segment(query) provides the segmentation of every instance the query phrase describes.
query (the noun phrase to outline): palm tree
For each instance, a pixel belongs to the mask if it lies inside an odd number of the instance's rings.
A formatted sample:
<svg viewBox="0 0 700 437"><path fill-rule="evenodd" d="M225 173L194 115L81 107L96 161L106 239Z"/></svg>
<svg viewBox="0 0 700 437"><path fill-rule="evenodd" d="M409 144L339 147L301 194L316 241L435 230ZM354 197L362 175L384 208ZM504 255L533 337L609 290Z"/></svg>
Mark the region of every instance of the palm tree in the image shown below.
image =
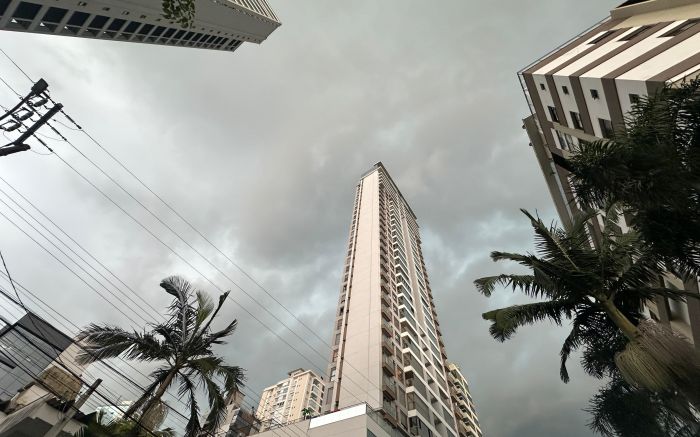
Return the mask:
<svg viewBox="0 0 700 437"><path fill-rule="evenodd" d="M152 380L141 397L125 412L126 417L145 416L163 407L161 399L165 393L173 384L177 384L179 397L187 396L186 401L191 413L185 431L186 437L191 437L216 429L226 412L223 393L238 389L243 385L244 371L239 367L226 364L223 359L215 355L212 349L214 345L225 344L225 338L233 333L237 325L236 319L219 331L213 331L211 327L229 292L221 294L217 306L207 294L193 288L191 284L179 277L173 276L163 280L159 285L174 298L167 310L167 322L150 325L150 331L130 332L116 326L91 324L79 333L78 339L86 345L78 360L85 364L121 356L126 359L158 363L158 368L151 373ZM209 411L202 426L200 422L197 395L199 388L203 388L207 396ZM216 381L216 377L223 378L223 388Z"/></svg>
<svg viewBox="0 0 700 437"><path fill-rule="evenodd" d="M700 80L693 80L680 86L668 87L636 104L626 118L625 128L617 131L613 139L581 144L575 154L566 161L571 174L572 186L579 202L588 207L599 208L610 202L619 202L624 209L632 227L639 232L645 243L665 260L672 271L700 273Z"/></svg>
<svg viewBox="0 0 700 437"><path fill-rule="evenodd" d="M306 419L310 417L313 412L312 408L306 407L301 410L302 418L302 419Z"/></svg>
<svg viewBox="0 0 700 437"><path fill-rule="evenodd" d="M602 216L603 225L600 238L593 243L587 230L589 220L598 218L592 213L577 217L571 229L567 231L554 225L547 227L542 221L523 210L535 230L537 255L494 252L490 255L494 261L511 261L531 269L530 275L505 274L477 279L474 284L481 293L490 296L498 284L519 290L531 298L545 300L494 310L482 315L491 322L490 332L494 338L504 341L512 336L519 327L547 319L560 326L564 320L571 320L571 330L561 349L561 377L565 382L569 379L566 363L571 353L580 348L584 349L584 370L597 377L603 377L619 370L626 379L638 386L657 391L681 391L697 406L699 402L700 361L692 345L650 321L644 320L641 312L644 302L659 296L676 300L695 295L685 291L651 286L664 268L660 260L645 247L635 232L622 233L616 225L616 207L610 205ZM612 352L615 356L614 367L608 358Z"/></svg>

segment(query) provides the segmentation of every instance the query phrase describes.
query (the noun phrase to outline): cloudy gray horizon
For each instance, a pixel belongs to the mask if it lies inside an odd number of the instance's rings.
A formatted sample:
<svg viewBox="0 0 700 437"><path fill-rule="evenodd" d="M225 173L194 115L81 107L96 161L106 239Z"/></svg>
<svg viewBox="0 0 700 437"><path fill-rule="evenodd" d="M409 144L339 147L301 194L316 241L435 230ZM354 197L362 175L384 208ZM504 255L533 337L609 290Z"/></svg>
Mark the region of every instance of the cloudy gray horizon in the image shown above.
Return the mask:
<svg viewBox="0 0 700 437"><path fill-rule="evenodd" d="M525 299L505 290L488 299L475 292L473 279L515 268L490 262L491 250L532 251L531 230L518 208L524 207L552 221L556 213L520 121L528 112L515 72L604 17L616 3L600 0L582 3L573 1L439 2L359 1L344 9L334 2L268 0L283 24L262 45L245 44L234 53L4 32L0 32L0 45L33 79L46 78L54 96L78 122L316 333L310 333L107 157L81 133L55 124L72 143L116 178L226 274L303 338L295 337L230 281L141 209L50 130L41 130L50 146L197 268L276 333L271 333L236 303L227 302L220 320L239 319L239 329L218 352L248 370L248 399L296 368L316 366L325 372L328 356L324 343L331 335L356 184L363 173L382 160L419 219L428 271L449 359L459 364L467 378L486 437L591 436L585 405L600 383L584 374L572 359L572 381L566 385L559 380L559 349L567 331L545 323L525 328L505 344L492 339L481 313ZM0 158L0 174L153 306L162 309L169 301L157 284L165 276L180 274L215 296L219 291L101 196L54 156L35 144L33 151ZM1 216L0 246L14 278L80 327L94 321L130 326L132 322ZM0 55L0 76L22 94L32 85L9 61ZM16 102L16 96L0 83L0 102L4 107ZM116 307L132 314L134 304L109 296ZM33 233L0 202L0 211ZM131 396L123 387L111 385L114 395Z"/></svg>

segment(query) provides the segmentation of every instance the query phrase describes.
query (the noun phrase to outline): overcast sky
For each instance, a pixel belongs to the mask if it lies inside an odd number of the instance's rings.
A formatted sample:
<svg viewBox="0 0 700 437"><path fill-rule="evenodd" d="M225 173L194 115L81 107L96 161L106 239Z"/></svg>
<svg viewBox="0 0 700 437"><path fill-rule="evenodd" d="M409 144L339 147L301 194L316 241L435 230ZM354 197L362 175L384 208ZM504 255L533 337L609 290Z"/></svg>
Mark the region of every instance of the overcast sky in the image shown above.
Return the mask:
<svg viewBox="0 0 700 437"><path fill-rule="evenodd" d="M598 384L573 366L572 380L567 386L558 379L558 350L567 331L545 325L525 329L504 345L490 338L482 312L523 299L504 290L489 300L478 294L471 283L475 278L507 270L510 266L493 264L487 256L491 250L526 251L532 247L531 231L517 208L525 207L553 220L554 209L520 121L528 112L515 72L605 16L614 3L610 0L446 1L372 1L337 2L269 0L283 23L261 46L246 44L234 53L1 32L0 45L34 78L45 77L55 98L85 128L319 335L326 342L330 336L357 179L378 160L385 164L419 218L427 265L449 358L458 363L468 378L486 437L590 436L584 407ZM82 134L57 125L73 144L107 170L227 275L321 353L317 355L227 279L104 178L67 144L45 138L58 153L222 289L233 288L232 295L245 309L229 301L222 318L238 317L240 328L221 352L230 362L249 369L249 398L299 366L326 369L327 348L116 165ZM179 273L213 294L220 291L83 181L56 157L26 152L0 159L0 174L153 306L161 309L169 300L158 287L159 279ZM0 215L0 247L16 280L50 303L53 308L80 326L92 321L133 325L117 308L139 321L133 303L107 295L114 308ZM4 58L0 57L0 76L24 95L31 84ZM0 103L8 107L17 98L0 84ZM0 203L0 210L41 242L34 232ZM247 314L246 309L276 332L272 333ZM110 389L127 398L134 396L114 385ZM93 280L71 265L89 284ZM299 355L275 335L299 350Z"/></svg>

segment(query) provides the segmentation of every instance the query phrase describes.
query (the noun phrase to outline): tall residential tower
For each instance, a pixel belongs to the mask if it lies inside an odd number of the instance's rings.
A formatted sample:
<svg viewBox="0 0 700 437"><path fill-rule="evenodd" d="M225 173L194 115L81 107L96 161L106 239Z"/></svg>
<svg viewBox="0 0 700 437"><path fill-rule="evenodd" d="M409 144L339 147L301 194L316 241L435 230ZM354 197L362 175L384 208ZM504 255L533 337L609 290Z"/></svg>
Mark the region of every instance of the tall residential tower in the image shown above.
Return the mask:
<svg viewBox="0 0 700 437"><path fill-rule="evenodd" d="M575 152L580 143L609 138L615 130L625 125L625 116L640 98L654 94L659 88L697 77L700 72L700 3L696 0L630 0L613 9L608 17L520 71L519 76L531 113L524 121L524 126L563 224L569 226L579 207L569 183L566 158ZM648 305L650 317L670 325L689 338L700 348L700 299L688 299L687 303L658 298ZM698 280L692 279L684 283L668 274L664 281L698 293ZM595 234L600 231L600 223L594 220L590 224L590 231ZM621 215L619 226L624 230L629 226Z"/></svg>
<svg viewBox="0 0 700 437"><path fill-rule="evenodd" d="M173 20L167 20L162 15L162 0L151 0L0 0L0 30L7 30L98 39L211 49L227 51L234 51L244 42L262 43L281 23L265 0L196 0L196 14L191 28L183 28Z"/></svg>
<svg viewBox="0 0 700 437"><path fill-rule="evenodd" d="M421 249L421 240L415 215L383 165L378 163L362 177L357 187L341 291L334 324L332 357L328 369L329 381L324 398L324 411L334 411L364 402L371 409L381 411L385 421L392 425L399 434L456 437L458 433L448 384L446 354Z"/></svg>

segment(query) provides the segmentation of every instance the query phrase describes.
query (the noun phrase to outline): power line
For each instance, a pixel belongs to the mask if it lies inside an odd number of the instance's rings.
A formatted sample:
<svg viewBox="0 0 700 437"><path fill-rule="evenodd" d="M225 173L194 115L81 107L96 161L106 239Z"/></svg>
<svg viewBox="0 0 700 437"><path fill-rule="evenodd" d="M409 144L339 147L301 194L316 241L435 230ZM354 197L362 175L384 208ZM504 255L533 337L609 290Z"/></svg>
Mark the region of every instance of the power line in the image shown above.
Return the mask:
<svg viewBox="0 0 700 437"><path fill-rule="evenodd" d="M285 323L272 313L221 270L178 234L168 225L164 222L141 202L137 199L110 176L100 167L91 160L71 143L66 140L66 142L91 163L121 189L145 209L189 247L204 259L208 263L218 271L274 318L284 326L312 350L324 360L328 358L322 355L302 338ZM62 111L67 118L80 130L81 130L94 142L117 162L146 188L190 227L194 230L220 253L231 263L240 270L252 281L263 290L308 330L330 348L333 348L322 339L312 330L307 326L256 281L230 258L226 255L217 247L171 206L160 197L132 172L96 141L90 134L86 132L66 114ZM242 309L254 318L318 369L316 365L287 342L239 303ZM181 256L157 237L149 230L139 223L146 230L202 276L209 282L221 291L224 291L217 286L208 278L195 268ZM78 171L59 156L63 162L75 171L116 206L132 218L129 214L108 196L83 176ZM360 372L358 373L378 389L379 389L372 381ZM350 363L346 363L349 367L354 368ZM320 373L326 374L322 369ZM61 134L54 129L59 135Z"/></svg>
<svg viewBox="0 0 700 437"><path fill-rule="evenodd" d="M121 412L128 418L135 422L138 426L155 437L156 437L154 433L142 425L138 419L126 416L125 411L120 409L116 404L96 389L94 392ZM35 347L38 351L53 360L53 357L50 355L40 347L35 344L25 335L19 330L15 330L15 332L31 345ZM82 384L88 385L84 379L73 371L63 363L62 367ZM30 374L36 381L40 380L40 376L30 372L26 373ZM56 347L58 347L46 338L41 339L46 343ZM9 321L0 315L0 321L10 325ZM59 382L69 388L66 384L59 380Z"/></svg>
<svg viewBox="0 0 700 437"><path fill-rule="evenodd" d="M325 361L328 357L323 355L298 334L287 324L269 310L212 262L176 232L159 217L134 196L98 165L88 157L52 126L50 126L59 136L89 162L94 166L113 183L117 186L164 226L179 239L195 252L210 265L231 282L266 312L281 324L315 353ZM209 278L205 276L190 263L179 254L157 237L139 221L129 214L119 205L102 191L94 185L94 184L60 156L47 146L40 140L38 140L59 157L59 159L72 169L87 182L91 185L111 202L131 218L137 222L142 228L167 247L172 252L221 291L224 291L215 285ZM331 379L323 368L310 361L308 357L302 354L295 348L251 313L249 310L231 296L228 296L237 303L243 310L254 318L277 337L288 345L299 354L303 358L318 370L321 374L326 376L329 381ZM372 385L380 391L382 390L362 373L358 371L358 374L362 376ZM362 386L350 378L345 379L354 384L362 390ZM346 390L358 400L363 399L353 394L346 386ZM71 119L68 115L64 113L67 118L79 128L81 127ZM285 307L282 305L295 319L300 320ZM354 368L351 363L346 363L350 368ZM187 224L192 227L191 222ZM315 336L320 339L316 333ZM226 257L232 262L229 257ZM196 231L200 234L202 232ZM168 204L167 206L172 209ZM276 302L280 302L275 299ZM91 137L94 142L95 140Z"/></svg>
<svg viewBox="0 0 700 437"><path fill-rule="evenodd" d="M136 385L144 393L145 389L123 374L124 373L119 372L117 373L124 378L134 385ZM173 411L187 421L189 419L177 410L172 407L168 407ZM111 368L108 363L102 361L94 364L101 364L105 365L109 368ZM251 403L247 406L252 410L256 409ZM72 325L77 329L76 326L66 319L67 322ZM178 401L184 404L184 402L177 398L174 399ZM241 387L241 391L242 389L245 393L245 387ZM60 313L57 313L54 309L53 313L54 312L60 316ZM36 298L38 299L38 296L31 294ZM17 284L22 288L24 289L21 284ZM31 293L30 291L25 289L26 292ZM246 406L244 401L242 407ZM42 301L46 307L48 305ZM5 297L10 298L6 294ZM17 304L19 302L13 302ZM116 370L112 368L111 370ZM0 290L2 290L1 286ZM137 369L133 369L137 371Z"/></svg>
<svg viewBox="0 0 700 437"><path fill-rule="evenodd" d="M134 290L123 281L79 243L40 210L0 175L0 180L4 183L33 208L45 219L55 227L73 243L84 252L101 267L114 277L143 303L155 313L160 316L160 313L149 303ZM26 214L48 231L53 237L60 241L62 241L37 219L10 196L5 191L0 188L0 193L4 194L10 200ZM93 267L91 268L111 284L114 288L119 289L116 285L110 281ZM125 297L135 305L139 305L133 299L124 293ZM88 265L90 264L71 249L72 252ZM64 245L70 249L64 241Z"/></svg>

